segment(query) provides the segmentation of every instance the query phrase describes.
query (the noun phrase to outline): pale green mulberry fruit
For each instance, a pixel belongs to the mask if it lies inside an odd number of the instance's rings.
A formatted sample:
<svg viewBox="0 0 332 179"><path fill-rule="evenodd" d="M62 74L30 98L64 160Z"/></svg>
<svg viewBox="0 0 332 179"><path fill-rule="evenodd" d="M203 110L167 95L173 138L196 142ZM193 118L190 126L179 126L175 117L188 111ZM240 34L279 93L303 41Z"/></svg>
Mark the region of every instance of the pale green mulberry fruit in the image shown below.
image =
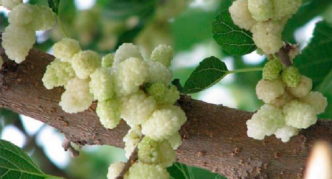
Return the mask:
<svg viewBox="0 0 332 179"><path fill-rule="evenodd" d="M277 98L284 94L285 90L284 88L284 84L279 80L261 80L257 83L256 88L256 92L258 99L260 99L264 101L266 103L270 103Z"/></svg>
<svg viewBox="0 0 332 179"><path fill-rule="evenodd" d="M252 138L259 140L264 140L265 136L269 136L273 134L277 129L281 127L285 124L284 117L282 110L271 105L267 104L264 104L251 118L251 119L246 122L247 126L247 135Z"/></svg>
<svg viewBox="0 0 332 179"><path fill-rule="evenodd" d="M115 100L107 100L105 101L98 101L96 112L102 125L106 128L108 129L112 129L116 127L119 123L121 119L120 116L120 103Z"/></svg>
<svg viewBox="0 0 332 179"><path fill-rule="evenodd" d="M251 29L253 25L257 23L256 20L253 19L249 11L248 6L248 0L235 0L237 1L233 1L233 2L229 9L230 14L232 19L234 23L235 24L241 28L248 30L250 30Z"/></svg>
<svg viewBox="0 0 332 179"><path fill-rule="evenodd" d="M293 127L300 129L305 129L309 127L317 122L317 118L315 109L310 105L296 100L294 100L287 104L283 107L283 111L285 116L285 120L287 125Z"/></svg>
<svg viewBox="0 0 332 179"><path fill-rule="evenodd" d="M79 44L76 40L68 38L65 38L61 40L53 45L53 53L55 57L63 61L70 61L75 54L79 52L80 52L81 49Z"/></svg>
<svg viewBox="0 0 332 179"><path fill-rule="evenodd" d="M115 78L117 89L117 93L124 96L133 93L137 92L140 86L145 82L146 82L148 75L148 67L146 63L142 60L138 58L129 58L120 63L116 68L115 73Z"/></svg>
<svg viewBox="0 0 332 179"><path fill-rule="evenodd" d="M300 100L312 106L314 109L316 113L316 114L320 114L324 112L328 104L327 98L322 95L322 93L318 92L310 92L309 94L302 98Z"/></svg>
<svg viewBox="0 0 332 179"><path fill-rule="evenodd" d="M174 150L178 149L178 148L182 143L182 139L179 133L180 132L177 132L175 133L169 137L168 136L167 140L170 144Z"/></svg>
<svg viewBox="0 0 332 179"><path fill-rule="evenodd" d="M105 100L110 99L113 97L114 93L114 89L113 78L112 78L110 70L105 68L98 68L97 70L90 75L90 79L91 79L89 84L90 88L90 91L93 95L95 100L101 101Z"/></svg>
<svg viewBox="0 0 332 179"><path fill-rule="evenodd" d="M35 6L36 12L35 13L39 14L35 16L33 22L32 22L34 30L48 30L55 26L56 22L56 15L52 10L52 9L46 6Z"/></svg>
<svg viewBox="0 0 332 179"><path fill-rule="evenodd" d="M259 22L266 21L270 19L274 16L274 9L273 5L274 5L272 0L248 0L248 7L249 11L254 19Z"/></svg>
<svg viewBox="0 0 332 179"><path fill-rule="evenodd" d="M157 82L161 82L167 84L168 84L171 82L172 78L172 74L170 70L162 64L158 62L154 61L147 61L148 67L148 82L153 83Z"/></svg>
<svg viewBox="0 0 332 179"><path fill-rule="evenodd" d="M253 35L253 40L258 48L259 48L266 54L273 54L279 51L279 49L283 46L283 42L281 37L281 33L283 28L283 24L281 22L277 21L266 21L264 22L260 22L254 25L251 31L252 31Z"/></svg>
<svg viewBox="0 0 332 179"><path fill-rule="evenodd" d="M135 149L140 141L143 135L141 132L141 128L137 126L135 126L130 129L123 139L124 143L125 141L125 145L124 149L125 151L125 155L128 159L130 157L132 153Z"/></svg>
<svg viewBox="0 0 332 179"><path fill-rule="evenodd" d="M299 129L293 127L287 126L283 126L285 127L280 128L275 132L275 136L280 139L281 139L281 141L285 143L289 141L291 137L295 136L299 133Z"/></svg>
<svg viewBox="0 0 332 179"><path fill-rule="evenodd" d="M65 112L70 113L74 113L81 112L89 108L90 105L92 104L93 98L92 94L89 91L89 81L87 80L83 80L78 78L74 78L67 83L65 87L65 92L62 94L60 103L59 104Z"/></svg>
<svg viewBox="0 0 332 179"><path fill-rule="evenodd" d="M85 79L87 79L89 76L91 74L98 68L101 66L101 60L99 56L96 52L89 50L85 51L81 51L74 55L73 59L70 61L75 72L78 78Z"/></svg>
<svg viewBox="0 0 332 179"><path fill-rule="evenodd" d="M169 143L166 140L162 141L156 141L148 137L144 137L140 143L138 145L138 159L142 162L148 164L156 164L160 165L164 167L168 167L172 165L175 162L176 158L176 154Z"/></svg>
<svg viewBox="0 0 332 179"><path fill-rule="evenodd" d="M139 162L137 162L131 166L127 174L127 178L126 176L125 179L169 179L170 176L169 175L166 169L158 165L154 165L146 164Z"/></svg>
<svg viewBox="0 0 332 179"><path fill-rule="evenodd" d="M287 86L288 87L294 88L298 86L301 80L301 75L297 68L292 66L291 66L287 68L282 72L282 79L283 81Z"/></svg>
<svg viewBox="0 0 332 179"><path fill-rule="evenodd" d="M112 67L114 60L114 54L110 53L102 57L102 67L109 68L107 67Z"/></svg>
<svg viewBox="0 0 332 179"><path fill-rule="evenodd" d="M173 52L174 54L172 47L168 45L159 45L153 50L150 59L158 62L162 64L167 67L170 66L171 61L173 57Z"/></svg>
<svg viewBox="0 0 332 179"><path fill-rule="evenodd" d="M143 123L142 128L142 133L147 136L155 140L161 140L166 139L171 136L175 133L180 130L181 126L185 123L186 119L186 115L185 114L180 107L174 106L166 106L159 109L155 110L151 116L147 121Z"/></svg>
<svg viewBox="0 0 332 179"><path fill-rule="evenodd" d="M147 96L141 91L138 92L133 94L127 97L124 97L122 101L121 114L121 118L122 118L126 121L129 126L134 126L142 124L144 122L150 117L152 113L156 108L156 103L152 96Z"/></svg>
<svg viewBox="0 0 332 179"><path fill-rule="evenodd" d="M269 60L264 66L263 71L263 79L268 80L274 80L278 78L283 67L281 63L278 59L271 59L273 60Z"/></svg>
<svg viewBox="0 0 332 179"><path fill-rule="evenodd" d="M35 37L35 33L32 29L27 27L23 28L20 26L12 25L8 25L10 26L7 26L3 34L2 35L2 45L8 58L15 61L17 63L19 63L23 62L28 55L29 52L35 42L36 38Z"/></svg>
<svg viewBox="0 0 332 179"><path fill-rule="evenodd" d="M173 85L168 86L163 83L159 82L160 83L154 83L150 85L147 89L148 94L154 97L158 104L173 104L180 98L180 94L176 87Z"/></svg>
<svg viewBox="0 0 332 179"><path fill-rule="evenodd" d="M26 25L28 25L27 26L31 24L36 16L36 6L35 6L28 4L20 4L11 11L10 12L8 15L8 20L9 24L17 26L22 26L19 28L26 28L28 27L21 27ZM11 1L13 0L9 0L7 1ZM29 28L32 29L30 26Z"/></svg>
<svg viewBox="0 0 332 179"><path fill-rule="evenodd" d="M312 80L309 78L305 76L301 76L301 78L299 84L295 87L291 88L293 87L287 88L287 89L292 95L296 97L301 98L307 95L311 91L312 87Z"/></svg>
<svg viewBox="0 0 332 179"><path fill-rule="evenodd" d="M273 0L274 8L274 15L273 19L275 19L279 20L285 18L289 18L294 14L296 13L298 9L301 5L302 4L302 0Z"/></svg>
<svg viewBox="0 0 332 179"><path fill-rule="evenodd" d="M52 89L52 88L66 85L67 82L71 79L75 77L75 73L73 69L72 68L70 63L60 61L59 59L56 59L50 63L47 67L43 77L42 79L44 86L48 89Z"/></svg>
<svg viewBox="0 0 332 179"><path fill-rule="evenodd" d="M116 50L114 58L114 65L118 65L119 64L123 61L127 59L132 57L134 58L143 59L143 58L137 46L131 43L124 43Z"/></svg>
<svg viewBox="0 0 332 179"><path fill-rule="evenodd" d="M108 169L107 179L116 179L121 173L125 166L125 163L123 162L116 162L112 164L111 164Z"/></svg>
<svg viewBox="0 0 332 179"><path fill-rule="evenodd" d="M1 2L2 6L3 6L9 9L12 9L23 3L23 0L2 0L2 4Z"/></svg>

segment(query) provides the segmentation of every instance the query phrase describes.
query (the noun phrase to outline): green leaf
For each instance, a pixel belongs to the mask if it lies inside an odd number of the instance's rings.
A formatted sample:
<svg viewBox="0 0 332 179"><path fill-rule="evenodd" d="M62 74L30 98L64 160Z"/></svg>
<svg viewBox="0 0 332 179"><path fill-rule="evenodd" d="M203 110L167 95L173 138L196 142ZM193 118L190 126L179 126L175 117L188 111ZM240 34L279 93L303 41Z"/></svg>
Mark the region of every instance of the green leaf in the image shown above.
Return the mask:
<svg viewBox="0 0 332 179"><path fill-rule="evenodd" d="M212 56L203 60L199 65L192 73L186 82L183 88L183 92L186 93L195 93L205 89L213 85L219 81L228 74L228 70L226 66L222 61L217 58L213 56Z"/></svg>
<svg viewBox="0 0 332 179"><path fill-rule="evenodd" d="M19 179L24 178L39 179L60 178L56 177L50 176L43 173L39 168L29 157L26 153L25 153L19 148L13 144L9 142L4 140L0 140L0 178L7 179Z"/></svg>
<svg viewBox="0 0 332 179"><path fill-rule="evenodd" d="M222 13L218 16L216 18L212 26L213 30L213 36L216 41L222 48L222 49L226 54L231 55L244 55L249 53L255 50L257 48L256 47L252 39L252 34L248 31L241 29L233 23L233 22L229 13L227 9L226 11L222 11Z"/></svg>
<svg viewBox="0 0 332 179"><path fill-rule="evenodd" d="M48 0L48 4L51 9L52 9L54 13L58 14L59 7L60 1L61 0Z"/></svg>
<svg viewBox="0 0 332 179"><path fill-rule="evenodd" d="M295 64L299 69L301 73L313 79L314 87L318 86L331 71L332 69L332 27L325 22L319 22L316 26L311 42L295 60Z"/></svg>
<svg viewBox="0 0 332 179"><path fill-rule="evenodd" d="M170 167L167 169L170 174L172 179L204 179L226 179L226 177L224 177L218 174L210 172L210 171L203 169L195 167L184 165L186 164L178 163L179 162L175 163Z"/></svg>

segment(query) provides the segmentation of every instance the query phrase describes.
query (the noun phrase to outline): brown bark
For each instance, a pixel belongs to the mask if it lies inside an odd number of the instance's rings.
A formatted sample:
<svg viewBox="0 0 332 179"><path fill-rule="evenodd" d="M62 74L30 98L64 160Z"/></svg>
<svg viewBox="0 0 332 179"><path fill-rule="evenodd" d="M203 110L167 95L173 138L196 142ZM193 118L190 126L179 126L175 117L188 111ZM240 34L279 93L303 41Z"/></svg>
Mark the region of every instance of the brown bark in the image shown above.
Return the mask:
<svg viewBox="0 0 332 179"><path fill-rule="evenodd" d="M320 121L314 126L306 130L286 144L283 143L273 137L269 137L263 141L258 141L251 139L246 136L246 128L245 121L250 118L251 113L228 108L218 105L209 104L186 97L183 97L179 102L180 106L184 109L188 117L188 121L180 131L184 139L183 145L177 151L179 161L191 165L205 168L224 175L230 178L297 178L301 177L309 149L314 141L318 139L325 139L331 142L332 130L332 122L326 121ZM58 104L63 89L59 88L51 90L45 89L42 84L41 79L47 65L54 57L32 49L28 58L24 63L17 65L10 62L6 62L1 70L0 81L0 106L34 118L44 122L58 129L70 140L82 144L111 145L123 147L122 137L126 134L128 127L122 122L115 130L108 130L102 127L94 111L95 105L92 105L87 111L76 114L68 114L62 111Z"/></svg>

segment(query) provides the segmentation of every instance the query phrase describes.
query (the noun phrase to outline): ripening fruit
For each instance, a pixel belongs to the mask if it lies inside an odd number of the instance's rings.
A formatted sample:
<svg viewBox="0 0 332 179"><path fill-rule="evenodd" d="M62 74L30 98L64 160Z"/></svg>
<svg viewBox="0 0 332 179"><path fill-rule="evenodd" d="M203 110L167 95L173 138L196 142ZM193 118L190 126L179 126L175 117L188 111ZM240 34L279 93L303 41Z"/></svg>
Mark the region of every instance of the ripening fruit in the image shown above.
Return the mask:
<svg viewBox="0 0 332 179"><path fill-rule="evenodd" d="M125 154L126 158L130 159L129 158L132 153L133 152L140 141L142 136L141 129L142 128L135 126L137 127L132 127L124 137L123 140L125 143L125 148L124 146Z"/></svg>
<svg viewBox="0 0 332 179"><path fill-rule="evenodd" d="M146 164L139 162L135 163L130 167L130 168L125 179L169 179L169 175L166 169L158 165L154 165Z"/></svg>
<svg viewBox="0 0 332 179"><path fill-rule="evenodd" d="M24 0L2 0L0 4L1 5L9 9L13 9L14 8L24 2L22 1Z"/></svg>
<svg viewBox="0 0 332 179"><path fill-rule="evenodd" d="M84 80L77 78L73 78L72 80L68 81L68 82L65 87L65 92L62 94L60 103L59 104L65 112L70 113L74 113L81 112L89 108L90 105L92 104L93 98L92 94L89 91L89 82L88 80Z"/></svg>
<svg viewBox="0 0 332 179"><path fill-rule="evenodd" d="M146 82L148 75L148 67L146 63L141 59L132 57L123 61L119 64L117 65L115 73L115 78L117 89L118 94L124 96L133 93L137 92L140 86L145 82Z"/></svg>
<svg viewBox="0 0 332 179"><path fill-rule="evenodd" d="M114 91L113 86L114 88L113 80L110 70L105 68L98 68L97 70L90 75L90 79L91 79L89 84L90 88L90 91L93 95L95 100L101 101L106 100L112 98L114 94Z"/></svg>
<svg viewBox="0 0 332 179"><path fill-rule="evenodd" d="M289 141L291 137L295 136L299 133L299 129L293 127L287 126L283 126L285 127L280 128L274 133L277 138L281 139L281 141L285 143Z"/></svg>
<svg viewBox="0 0 332 179"><path fill-rule="evenodd" d="M79 44L76 40L68 38L65 38L60 41L54 44L52 50L53 48L53 53L55 57L63 61L71 61L71 60L76 53L80 52L81 49Z"/></svg>
<svg viewBox="0 0 332 179"><path fill-rule="evenodd" d="M150 60L156 61L162 64L167 67L170 66L171 61L173 57L173 50L171 46L167 45L159 45L153 50L150 58L152 59Z"/></svg>
<svg viewBox="0 0 332 179"><path fill-rule="evenodd" d="M285 116L285 120L287 125L293 127L300 129L305 129L316 123L317 119L315 108L310 105L296 100L294 100L287 104L283 107L283 111Z"/></svg>
<svg viewBox="0 0 332 179"><path fill-rule="evenodd" d="M172 74L170 70L162 64L158 62L149 60L150 61L146 61L148 65L148 82L152 83L161 82L165 84L169 84L171 82L172 78Z"/></svg>
<svg viewBox="0 0 332 179"><path fill-rule="evenodd" d="M256 88L256 92L258 99L260 99L264 101L266 103L270 103L277 98L284 94L285 91L283 83L282 84L281 80L261 80L257 83Z"/></svg>
<svg viewBox="0 0 332 179"><path fill-rule="evenodd" d="M176 87L173 85L168 86L163 83L159 82L160 83L154 83L150 85L147 89L148 94L154 97L154 98L158 104L173 104L180 98L180 94Z"/></svg>
<svg viewBox="0 0 332 179"><path fill-rule="evenodd" d="M281 72L283 67L279 59L273 59L269 60L264 66L263 71L263 79L268 80L273 80L277 79L280 75L280 71Z"/></svg>
<svg viewBox="0 0 332 179"><path fill-rule="evenodd" d="M123 61L127 59L132 57L140 59L144 59L143 58L137 46L131 43L124 43L116 50L114 58L114 65L118 65L119 64Z"/></svg>
<svg viewBox="0 0 332 179"><path fill-rule="evenodd" d="M254 19L259 22L266 21L270 19L274 16L274 9L272 0L248 0L248 7L249 11Z"/></svg>
<svg viewBox="0 0 332 179"><path fill-rule="evenodd" d="M102 57L102 65L101 63L102 67L103 67L107 68L112 67L114 60L114 54L110 53Z"/></svg>
<svg viewBox="0 0 332 179"><path fill-rule="evenodd" d="M161 140L166 139L173 135L175 133L180 130L181 126L185 123L186 119L186 115L185 114L180 107L174 106L166 106L159 109L155 110L152 115L147 121L142 124L142 133L147 136L155 140Z"/></svg>
<svg viewBox="0 0 332 179"><path fill-rule="evenodd" d="M264 104L251 118L251 119L246 122L247 126L247 135L252 138L259 140L263 140L265 136L269 136L273 134L279 127L281 127L285 124L283 112L280 109L268 104Z"/></svg>
<svg viewBox="0 0 332 179"><path fill-rule="evenodd" d="M316 114L320 114L324 112L328 104L327 100L328 99L321 94L323 93L317 92L310 92L309 94L302 98L300 100L312 106L314 109L316 113Z"/></svg>
<svg viewBox="0 0 332 179"><path fill-rule="evenodd" d="M168 136L167 140L170 144L172 146L173 150L176 150L182 143L182 139L179 133L180 132L177 132L175 133L169 137Z"/></svg>
<svg viewBox="0 0 332 179"><path fill-rule="evenodd" d="M157 164L161 166L166 167L171 166L174 162L176 158L176 156L175 152L170 145L167 140L161 141L156 141L148 137L144 137L140 143L138 145L138 157L139 161L140 161L147 164Z"/></svg>
<svg viewBox="0 0 332 179"><path fill-rule="evenodd" d="M101 60L99 56L96 52L89 50L85 50L87 51L81 51L79 52L74 55L72 60L70 61L75 72L78 78L83 79L87 79L95 70L101 66Z"/></svg>
<svg viewBox="0 0 332 179"><path fill-rule="evenodd" d="M28 4L20 4L11 11L10 12L8 15L8 21L10 25L22 26L25 25L30 25L33 21L36 16L36 12L37 6L32 5ZM28 27L20 27L22 28L26 28ZM33 29L34 28L30 27L28 28ZM9 1L13 1L11 0L6 0Z"/></svg>
<svg viewBox="0 0 332 179"><path fill-rule="evenodd" d="M274 105L276 107L282 107L286 104L294 99L294 97L290 94L287 92L284 93L284 94L273 100L268 104L270 104Z"/></svg>
<svg viewBox="0 0 332 179"><path fill-rule="evenodd" d="M156 108L156 103L152 96L146 96L143 91L138 91L138 92L131 95L127 97L124 97L122 101L121 114L121 118L123 118L127 123L131 127L142 124L144 122L150 117L152 113Z"/></svg>
<svg viewBox="0 0 332 179"><path fill-rule="evenodd" d="M296 97L301 98L305 96L311 91L312 87L312 81L311 79L307 77L302 75L299 83L296 87L290 88L292 87L287 88L287 92L288 90L292 95Z"/></svg>
<svg viewBox="0 0 332 179"><path fill-rule="evenodd" d="M288 87L294 88L298 86L301 80L301 75L297 68L292 66L291 66L287 68L282 72L282 79L283 81L287 86Z"/></svg>
<svg viewBox="0 0 332 179"><path fill-rule="evenodd" d="M20 26L12 25L8 25L2 35L2 45L8 58L15 61L16 63L20 63L24 61L30 50L35 42L35 33L33 29L27 27L23 28Z"/></svg>
<svg viewBox="0 0 332 179"><path fill-rule="evenodd" d="M120 174L124 168L125 167L125 163L123 162L118 162L111 164L108 169L107 179L116 179Z"/></svg>
<svg viewBox="0 0 332 179"><path fill-rule="evenodd" d="M48 89L52 89L52 88L66 85L69 80L75 77L75 73L71 66L71 64L67 62L63 62L58 59L56 59L50 63L47 67L46 71L42 79L44 86Z"/></svg>
<svg viewBox="0 0 332 179"><path fill-rule="evenodd" d="M284 26L282 22L278 21L273 21L269 20L271 21L258 22L260 23L255 24L251 30L253 34L253 39L257 47L261 49L265 54L273 54L279 51L279 49L283 46L283 42L281 37L281 33Z"/></svg>
<svg viewBox="0 0 332 179"><path fill-rule="evenodd" d="M296 13L298 9L301 5L302 4L302 0L273 0L274 8L274 19L279 20L285 18L289 18L294 14Z"/></svg>
<svg viewBox="0 0 332 179"><path fill-rule="evenodd" d="M250 30L255 23L256 25L257 21L254 19L253 19L249 11L248 6L248 0L235 0L237 1L233 1L233 2L229 9L230 14L232 19L234 23L235 24L241 28L248 30Z"/></svg>
<svg viewBox="0 0 332 179"><path fill-rule="evenodd" d="M120 105L118 101L116 100L107 100L105 101L98 101L97 105L96 112L102 125L106 128L108 129L112 129L116 127L119 123L121 119L120 116Z"/></svg>

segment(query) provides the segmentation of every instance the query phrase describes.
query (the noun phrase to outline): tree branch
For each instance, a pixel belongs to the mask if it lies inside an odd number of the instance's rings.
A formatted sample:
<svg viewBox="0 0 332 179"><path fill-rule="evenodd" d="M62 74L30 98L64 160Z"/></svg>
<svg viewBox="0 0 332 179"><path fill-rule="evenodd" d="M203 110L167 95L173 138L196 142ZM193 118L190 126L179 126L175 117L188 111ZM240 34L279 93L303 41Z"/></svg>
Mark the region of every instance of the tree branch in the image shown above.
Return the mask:
<svg viewBox="0 0 332 179"><path fill-rule="evenodd" d="M320 139L325 139L330 142L332 141L332 122L328 121L320 121L314 126L301 132L301 134L293 138L290 142L285 144L273 137L269 137L263 141L259 141L248 138L246 134L246 126L245 122L251 117L251 113L194 100L189 97L184 96L179 101L180 105L186 113L188 121L182 128L181 133L183 140L183 144L177 151L177 156L179 161L187 164L205 168L224 175L230 179L235 178L301 178L303 171L305 162L309 149L315 140ZM123 147L122 139L129 128L122 122L115 130L108 130L102 127L94 111L96 106L94 103L87 111L76 114L68 114L62 111L58 104L63 88L57 88L50 91L43 87L41 80L47 64L49 64L53 57L37 50L32 50L26 61L20 65L16 65L11 62L6 62L0 73L0 106L34 118L52 126L64 133L68 139L76 143L94 145L111 145Z"/></svg>

